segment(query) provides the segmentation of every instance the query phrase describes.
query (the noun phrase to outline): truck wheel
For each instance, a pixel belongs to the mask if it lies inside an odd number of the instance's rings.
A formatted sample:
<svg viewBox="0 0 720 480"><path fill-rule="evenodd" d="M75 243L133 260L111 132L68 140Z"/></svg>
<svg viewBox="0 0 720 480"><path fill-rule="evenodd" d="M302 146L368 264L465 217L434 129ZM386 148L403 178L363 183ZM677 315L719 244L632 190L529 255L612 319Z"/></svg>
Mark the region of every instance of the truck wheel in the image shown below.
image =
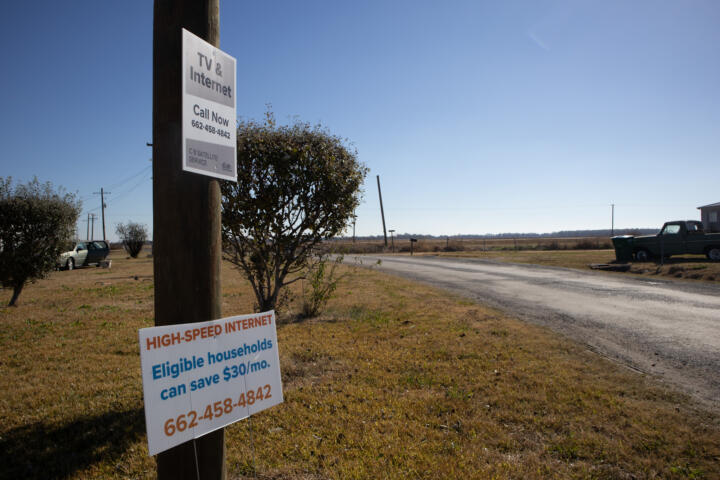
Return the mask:
<svg viewBox="0 0 720 480"><path fill-rule="evenodd" d="M707 258L713 261L720 261L720 247L711 247L707 252Z"/></svg>
<svg viewBox="0 0 720 480"><path fill-rule="evenodd" d="M74 268L74 259L70 258L67 262L66 265L66 269L69 270L73 270Z"/></svg>
<svg viewBox="0 0 720 480"><path fill-rule="evenodd" d="M636 261L643 262L649 261L650 257L650 255L648 251L644 249L639 249L635 254Z"/></svg>

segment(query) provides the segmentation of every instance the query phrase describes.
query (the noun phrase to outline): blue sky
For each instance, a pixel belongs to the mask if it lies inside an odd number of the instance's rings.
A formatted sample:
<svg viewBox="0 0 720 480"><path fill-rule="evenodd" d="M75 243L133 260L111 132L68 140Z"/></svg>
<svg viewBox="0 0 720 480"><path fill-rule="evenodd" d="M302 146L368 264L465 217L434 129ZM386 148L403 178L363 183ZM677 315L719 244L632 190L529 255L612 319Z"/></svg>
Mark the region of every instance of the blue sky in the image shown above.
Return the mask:
<svg viewBox="0 0 720 480"><path fill-rule="evenodd" d="M610 204L615 203L615 227L654 227L669 219L700 218L696 206L720 201L720 3L715 1L362 1L221 1L221 48L238 59L238 116L260 120L269 103L281 123L297 118L326 126L330 131L350 140L369 169L363 205L358 209L357 235L382 234L375 175L381 176L387 226L398 231L442 235L509 232L535 232L610 227ZM35 176L80 194L86 212L99 213L99 188L108 190L107 224L112 239L116 223L132 220L152 225L150 163L152 80L152 1L101 2L76 0L72 2L16 2L6 7L0 21L0 37L7 50L0 85L2 155L0 174L25 182Z"/></svg>

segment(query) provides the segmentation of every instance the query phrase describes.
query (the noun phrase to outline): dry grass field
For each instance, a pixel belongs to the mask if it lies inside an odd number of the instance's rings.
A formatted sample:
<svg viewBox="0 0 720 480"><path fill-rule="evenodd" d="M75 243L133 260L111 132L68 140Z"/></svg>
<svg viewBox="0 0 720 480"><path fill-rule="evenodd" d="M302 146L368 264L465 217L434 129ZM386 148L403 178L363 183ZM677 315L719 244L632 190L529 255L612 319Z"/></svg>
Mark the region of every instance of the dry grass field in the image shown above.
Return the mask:
<svg viewBox="0 0 720 480"><path fill-rule="evenodd" d="M528 238L524 239L497 239L487 240L479 239L461 240L421 239L414 245L414 255L432 255L465 258L476 258L515 263L523 263L579 269L589 271L591 264L609 264L615 262L615 253L608 238ZM629 272L606 272L617 275L636 275L697 281L720 282L720 263L711 261L701 255L684 255L666 259L661 266L658 262L632 262ZM333 242L332 247L340 252L369 253L392 253L392 249L384 250L383 240L357 241L354 245L349 239ZM409 255L409 241L404 239L395 242L395 255Z"/></svg>
<svg viewBox="0 0 720 480"><path fill-rule="evenodd" d="M691 401L551 333L472 302L372 270L347 267L347 274L323 315L300 322L293 313L298 307L293 303L282 313L278 333L285 403L226 428L229 477L268 479L467 478L720 479L720 423L717 412L706 412ZM59 272L25 289L16 308L0 308L0 479L154 478L154 460L146 455L137 330L153 324L153 287L151 259L128 260L114 251L112 268ZM228 315L252 312L253 299L248 285L226 264L223 274L223 313ZM7 303L9 292L1 291L0 302Z"/></svg>
<svg viewBox="0 0 720 480"><path fill-rule="evenodd" d="M499 251L534 250L550 251L565 250L612 249L612 244L610 239L606 237L568 237L566 238L494 238L490 239L472 238L465 239L461 238L419 238L413 247L413 252L431 252L435 253L448 252L476 252ZM353 253L379 253L385 251L383 239L358 239L354 242L348 238L332 240L332 245L342 252ZM394 251L394 253L410 253L410 243L407 238L400 239L388 237L388 246L387 251Z"/></svg>

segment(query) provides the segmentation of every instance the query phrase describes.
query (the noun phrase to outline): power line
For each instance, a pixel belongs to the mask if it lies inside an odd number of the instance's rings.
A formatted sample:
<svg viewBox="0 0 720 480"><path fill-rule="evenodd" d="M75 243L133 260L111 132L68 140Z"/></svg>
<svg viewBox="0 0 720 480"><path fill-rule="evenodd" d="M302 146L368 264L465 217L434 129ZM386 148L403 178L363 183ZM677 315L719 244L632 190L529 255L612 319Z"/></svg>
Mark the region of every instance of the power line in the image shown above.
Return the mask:
<svg viewBox="0 0 720 480"><path fill-rule="evenodd" d="M108 201L106 206L110 205L114 205L118 200L124 197L136 189L144 183L152 178L152 176L141 179L139 182L138 182L129 188L121 192L114 197L113 197L112 201ZM100 206L87 210L87 212L94 212L100 210Z"/></svg>
<svg viewBox="0 0 720 480"><path fill-rule="evenodd" d="M138 182L128 189L116 195L113 199L112 204L114 204L118 199L122 198L136 189L144 183L153 178L150 176L142 179Z"/></svg>
<svg viewBox="0 0 720 480"><path fill-rule="evenodd" d="M137 177L146 172L152 168L152 165L149 165L138 172L114 184L107 188L114 189L115 189L124 184Z"/></svg>
<svg viewBox="0 0 720 480"><path fill-rule="evenodd" d="M150 166L145 167L139 171L123 179L108 187L108 189L113 189L118 188L128 182L145 173L151 169L153 165L148 165ZM80 201L83 203L93 198L94 193L80 197ZM97 207L89 211L94 211L100 209Z"/></svg>

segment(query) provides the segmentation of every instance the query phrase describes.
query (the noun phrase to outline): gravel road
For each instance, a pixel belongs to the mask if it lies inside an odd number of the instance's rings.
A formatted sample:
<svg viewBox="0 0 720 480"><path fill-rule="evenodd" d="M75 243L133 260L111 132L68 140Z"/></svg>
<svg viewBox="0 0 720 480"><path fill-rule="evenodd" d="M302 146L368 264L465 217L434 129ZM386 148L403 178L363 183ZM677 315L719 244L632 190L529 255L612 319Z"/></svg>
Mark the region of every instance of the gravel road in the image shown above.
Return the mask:
<svg viewBox="0 0 720 480"><path fill-rule="evenodd" d="M380 270L434 285L498 308L529 322L545 326L629 367L656 377L687 393L714 409L720 409L720 288L716 285L618 276L560 268L505 263L474 259L454 259L434 257L361 256L364 265L381 259Z"/></svg>

